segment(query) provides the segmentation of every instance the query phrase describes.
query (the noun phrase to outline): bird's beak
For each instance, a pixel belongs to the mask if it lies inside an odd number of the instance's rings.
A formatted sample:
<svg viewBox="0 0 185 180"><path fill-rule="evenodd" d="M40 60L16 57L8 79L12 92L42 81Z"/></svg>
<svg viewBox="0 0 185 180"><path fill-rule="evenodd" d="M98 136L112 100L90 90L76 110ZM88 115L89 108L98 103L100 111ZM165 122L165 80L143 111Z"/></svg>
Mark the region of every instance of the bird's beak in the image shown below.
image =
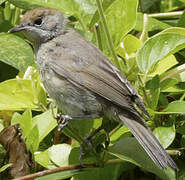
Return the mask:
<svg viewBox="0 0 185 180"><path fill-rule="evenodd" d="M26 29L24 25L22 24L19 25L15 27L14 27L8 31L9 33L13 33L21 31Z"/></svg>

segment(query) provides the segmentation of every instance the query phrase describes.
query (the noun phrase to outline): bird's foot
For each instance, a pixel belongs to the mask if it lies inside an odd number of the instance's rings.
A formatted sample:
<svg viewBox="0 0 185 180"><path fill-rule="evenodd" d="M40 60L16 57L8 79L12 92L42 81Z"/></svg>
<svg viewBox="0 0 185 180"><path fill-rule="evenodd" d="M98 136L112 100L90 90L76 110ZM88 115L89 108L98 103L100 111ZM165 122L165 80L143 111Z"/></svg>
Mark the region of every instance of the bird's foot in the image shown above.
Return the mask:
<svg viewBox="0 0 185 180"><path fill-rule="evenodd" d="M61 131L64 127L68 125L70 119L71 121L72 117L67 115L59 114L57 116L58 130L59 131Z"/></svg>
<svg viewBox="0 0 185 180"><path fill-rule="evenodd" d="M106 131L99 131L103 128L99 128L94 131L88 136L84 139L84 143L80 145L80 155L79 160L82 167L84 167L83 163L83 159L89 157L94 157L97 163L97 165L102 167L104 164L104 157L106 153L104 150L107 149L109 142L108 144L107 137L107 133L104 132ZM97 134L96 136L94 135Z"/></svg>

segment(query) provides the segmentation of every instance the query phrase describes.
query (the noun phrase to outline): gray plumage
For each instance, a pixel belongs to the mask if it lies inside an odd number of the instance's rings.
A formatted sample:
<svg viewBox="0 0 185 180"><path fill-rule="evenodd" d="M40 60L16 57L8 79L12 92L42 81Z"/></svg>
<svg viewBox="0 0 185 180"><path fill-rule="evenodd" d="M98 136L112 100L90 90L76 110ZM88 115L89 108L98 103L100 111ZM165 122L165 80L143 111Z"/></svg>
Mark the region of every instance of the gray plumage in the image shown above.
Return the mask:
<svg viewBox="0 0 185 180"><path fill-rule="evenodd" d="M38 67L40 71L41 77L44 85L51 98L55 100L58 106L65 115L75 116L92 115L92 117L100 117L105 116L112 120L120 121L127 126L157 166L161 168L165 168L169 166L176 170L178 169L175 163L160 144L152 132L147 126L145 122L134 106L135 103L147 117L148 114L143 103L140 99L137 92L120 72L107 58L100 50L73 30L66 27L68 21L59 11L51 9L39 8L28 12L24 16L19 26L12 29L10 32L23 31L25 35L34 45L36 53ZM40 22L38 21L40 17Z"/></svg>

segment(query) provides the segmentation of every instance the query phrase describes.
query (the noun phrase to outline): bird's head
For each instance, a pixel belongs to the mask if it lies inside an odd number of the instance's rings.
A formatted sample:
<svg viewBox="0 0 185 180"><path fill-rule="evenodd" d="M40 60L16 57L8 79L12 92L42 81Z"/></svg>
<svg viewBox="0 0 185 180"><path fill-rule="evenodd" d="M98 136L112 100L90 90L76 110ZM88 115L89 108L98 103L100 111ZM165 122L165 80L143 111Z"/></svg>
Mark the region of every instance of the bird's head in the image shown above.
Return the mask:
<svg viewBox="0 0 185 180"><path fill-rule="evenodd" d="M22 31L28 40L35 44L45 42L59 35L63 32L65 31L65 26L68 21L68 19L59 11L55 9L45 8L36 8L36 9L29 11L26 13L24 15L19 25L9 30L10 34L11 33Z"/></svg>

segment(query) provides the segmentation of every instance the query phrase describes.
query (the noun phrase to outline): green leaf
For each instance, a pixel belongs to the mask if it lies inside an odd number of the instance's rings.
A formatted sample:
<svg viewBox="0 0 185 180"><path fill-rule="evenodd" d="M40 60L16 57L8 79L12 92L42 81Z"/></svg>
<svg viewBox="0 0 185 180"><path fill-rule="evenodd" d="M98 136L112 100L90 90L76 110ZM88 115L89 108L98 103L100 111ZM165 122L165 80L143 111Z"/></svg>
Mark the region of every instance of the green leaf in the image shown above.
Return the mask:
<svg viewBox="0 0 185 180"><path fill-rule="evenodd" d="M185 101L174 101L169 104L168 105L163 111L163 112L176 113L185 113Z"/></svg>
<svg viewBox="0 0 185 180"><path fill-rule="evenodd" d="M119 45L125 35L135 26L136 18L136 14L137 10L138 0L129 0L125 1L121 0L116 0L106 9L105 14L106 18L108 27L114 43L115 47Z"/></svg>
<svg viewBox="0 0 185 180"><path fill-rule="evenodd" d="M178 63L174 55L170 55L165 58L161 60L155 65L153 69L149 75L151 76L155 76L156 74L160 75L165 72L169 69L176 65L177 63L178 65Z"/></svg>
<svg viewBox="0 0 185 180"><path fill-rule="evenodd" d="M162 170L156 166L146 153L142 147L140 146L135 138L124 138L117 142L111 147L110 148L109 153L125 161L131 162L132 163L143 168L147 171L151 172L155 174L162 179L167 180L175 180L175 172L170 168L168 168L164 170Z"/></svg>
<svg viewBox="0 0 185 180"><path fill-rule="evenodd" d="M160 85L161 91L162 91L171 87L177 84L179 82L175 79L171 78L170 79L166 79L160 83Z"/></svg>
<svg viewBox="0 0 185 180"><path fill-rule="evenodd" d="M115 133L112 133L114 134L110 136L110 141L112 141L110 142L115 141L119 139L124 136L125 138L125 136L129 136L130 134L131 133L128 134L129 131L130 133L130 131L126 126L122 126L122 127L118 129Z"/></svg>
<svg viewBox="0 0 185 180"><path fill-rule="evenodd" d="M94 123L97 123L94 121L100 121L101 123L101 119L95 119L97 120L91 119L80 119L76 121L69 121L69 123L70 127L75 131L72 133L67 130L67 128L65 129L64 127L64 133L68 136L73 138L77 140L75 136L76 134L80 136L85 138L85 137L89 135L92 130L93 126L94 128Z"/></svg>
<svg viewBox="0 0 185 180"><path fill-rule="evenodd" d="M33 1L27 0L7 0L11 3L20 8L22 8L28 10L33 9L39 7L45 7L54 8L59 10L69 16L74 16L84 24L90 23L89 21L96 10L97 9L93 1L89 0L50 0L46 1L42 0L31 0Z"/></svg>
<svg viewBox="0 0 185 180"><path fill-rule="evenodd" d="M98 10L97 9L93 16L89 26L89 28L91 28L96 24L94 23L98 22L100 17L99 16ZM102 3L103 9L105 12L107 8L113 4L111 3L115 3L113 2L117 0L104 0Z"/></svg>
<svg viewBox="0 0 185 180"><path fill-rule="evenodd" d="M73 179L74 180L117 180L119 179L121 174L128 171L134 167L130 164L125 162L124 163L120 163L107 165L102 168L92 168L80 174L74 176Z"/></svg>
<svg viewBox="0 0 185 180"><path fill-rule="evenodd" d="M146 89L154 90L159 88L160 80L158 75L154 76L151 80L147 81L146 85Z"/></svg>
<svg viewBox="0 0 185 180"><path fill-rule="evenodd" d="M7 164L1 167L0 169L0 173L4 171L8 168L12 166L12 164L10 163L8 164Z"/></svg>
<svg viewBox="0 0 185 180"><path fill-rule="evenodd" d="M184 11L180 18L179 18L177 26L180 27L181 27L185 28L185 11Z"/></svg>
<svg viewBox="0 0 185 180"><path fill-rule="evenodd" d="M141 41L139 39L132 35L129 34L125 36L123 40L117 48L117 50L116 50L118 54L125 58L127 60L131 58L134 58L137 51L140 47L141 45Z"/></svg>
<svg viewBox="0 0 185 180"><path fill-rule="evenodd" d="M49 110L41 114L34 117L33 120L33 126L36 125L37 125L39 133L39 142L41 142L44 138L45 137L54 129L57 125L56 119L53 117L52 110Z"/></svg>
<svg viewBox="0 0 185 180"><path fill-rule="evenodd" d="M185 124L184 122L182 126L181 124L180 128L179 126L176 131L178 132L176 133L179 133L183 135L185 135Z"/></svg>
<svg viewBox="0 0 185 180"><path fill-rule="evenodd" d="M152 0L154 1L149 0L145 0L144 2L143 0L141 4L140 4L142 11L143 12L147 12L147 10L149 10L153 5L155 8L155 4L158 3L158 0Z"/></svg>
<svg viewBox="0 0 185 180"><path fill-rule="evenodd" d="M25 0L8 0L9 2L13 4L17 7L22 8L28 10L40 7L40 6L53 8L60 9L62 11L72 13L70 12L74 11L74 13L78 10L79 6L79 5L72 0L51 0L47 1L39 0L31 0L33 1Z"/></svg>
<svg viewBox="0 0 185 180"><path fill-rule="evenodd" d="M174 53L185 47L185 37L184 32L185 34L185 29L180 28L179 32L177 28L174 29L172 28L168 30L170 31L165 31L162 33L160 33L147 40L143 45L138 51L136 55L136 58L139 69L144 73L147 74L156 63L169 55ZM176 32L172 32L176 30L178 31Z"/></svg>
<svg viewBox="0 0 185 180"><path fill-rule="evenodd" d="M170 25L158 20L154 18L148 17L148 23L147 30L150 31L159 30L163 30L167 28L168 28L172 27ZM142 31L143 29L143 17L144 17L142 13L137 13L137 19L136 24L134 28L137 31Z"/></svg>
<svg viewBox="0 0 185 180"><path fill-rule="evenodd" d="M48 149L49 153L49 156L52 162L55 162L53 163L60 167L62 166L66 166L69 165L69 157L71 150L71 146L67 144L57 144L59 145L54 145Z"/></svg>
<svg viewBox="0 0 185 180"><path fill-rule="evenodd" d="M158 103L160 92L160 88L158 88L152 91L151 92L152 97L151 102L151 108L154 110L156 110Z"/></svg>
<svg viewBox="0 0 185 180"><path fill-rule="evenodd" d="M17 113L14 113L13 117L12 118L11 122L12 126L14 124L20 124L23 134L24 137L26 138L30 132L32 128L32 114L30 109L28 109L21 115Z"/></svg>
<svg viewBox="0 0 185 180"><path fill-rule="evenodd" d="M36 126L34 126L31 130L29 134L26 139L26 142L27 148L33 152L34 152L38 149L39 145L39 134L38 127Z"/></svg>
<svg viewBox="0 0 185 180"><path fill-rule="evenodd" d="M48 169L51 169L56 168L56 165L53 164L53 161L52 163L49 156L49 152L48 149L42 152L35 152L34 154L34 158L37 163L44 167Z"/></svg>
<svg viewBox="0 0 185 180"><path fill-rule="evenodd" d="M36 152L35 154L35 158L36 162L49 169L52 169L58 167L65 166L69 165L69 157L72 149L70 145L66 144L57 144L59 145L54 145L49 148L46 150L42 152Z"/></svg>
<svg viewBox="0 0 185 180"><path fill-rule="evenodd" d="M0 105L0 110L11 110L13 111L24 110L28 108L36 110L40 110L40 109L39 105L34 102L34 91L32 86L32 82L31 80L19 79L13 79L5 81L1 83L0 84L0 100L1 98Z"/></svg>
<svg viewBox="0 0 185 180"><path fill-rule="evenodd" d="M0 36L0 61L1 61L10 65L14 67L20 71L24 72L27 68L29 66L35 66L33 50L32 50L31 46L22 39L20 37L10 34L1 33Z"/></svg>
<svg viewBox="0 0 185 180"><path fill-rule="evenodd" d="M172 126L166 127L162 126L164 127L159 127L155 128L153 132L158 139L161 144L165 149L170 146L170 145L173 141L175 138L175 127L173 124Z"/></svg>
<svg viewBox="0 0 185 180"><path fill-rule="evenodd" d="M7 0L0 0L0 5L6 1Z"/></svg>
<svg viewBox="0 0 185 180"><path fill-rule="evenodd" d="M178 76L180 81L183 82L185 82L185 64L183 64L179 66L174 70L179 71L180 71L184 69L184 71L180 73L177 74L177 76Z"/></svg>

